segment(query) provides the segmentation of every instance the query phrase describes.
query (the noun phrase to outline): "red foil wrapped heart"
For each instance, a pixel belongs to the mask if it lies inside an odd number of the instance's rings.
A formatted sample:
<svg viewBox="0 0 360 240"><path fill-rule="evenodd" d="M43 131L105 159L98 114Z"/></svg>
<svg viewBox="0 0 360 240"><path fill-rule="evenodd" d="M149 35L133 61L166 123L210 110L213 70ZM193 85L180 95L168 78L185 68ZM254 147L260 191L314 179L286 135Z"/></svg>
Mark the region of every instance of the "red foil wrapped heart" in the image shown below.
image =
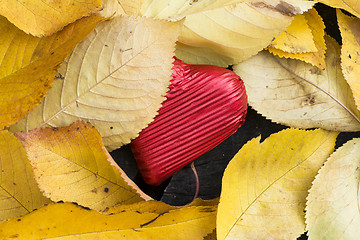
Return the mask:
<svg viewBox="0 0 360 240"><path fill-rule="evenodd" d="M171 83L165 100L153 122L146 128L142 130L139 136L131 142L131 147L140 172L146 183L152 185L158 185L189 163L215 147L235 132L245 120L247 109L247 98L243 81L232 71L214 65L189 65L175 58Z"/></svg>

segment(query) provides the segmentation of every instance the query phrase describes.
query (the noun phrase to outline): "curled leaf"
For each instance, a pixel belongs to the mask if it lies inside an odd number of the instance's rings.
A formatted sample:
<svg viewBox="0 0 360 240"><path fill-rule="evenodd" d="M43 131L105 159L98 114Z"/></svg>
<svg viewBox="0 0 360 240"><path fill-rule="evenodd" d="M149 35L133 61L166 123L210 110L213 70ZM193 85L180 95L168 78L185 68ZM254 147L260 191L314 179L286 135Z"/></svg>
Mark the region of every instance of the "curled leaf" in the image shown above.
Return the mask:
<svg viewBox="0 0 360 240"><path fill-rule="evenodd" d="M228 239L294 239L304 232L305 228L304 213L306 195L317 172L334 149L337 133L324 131L319 129L311 131L288 129L272 135L260 143L260 137L250 141L236 154L227 167L224 173L222 189L217 218L217 236L219 240Z"/></svg>
<svg viewBox="0 0 360 240"><path fill-rule="evenodd" d="M2 0L0 3L0 14L6 17L11 22L26 33L29 33L35 36L48 36L60 30L65 26L85 16L88 16L100 10L102 4L100 0L84 0L80 1L72 0L44 1L40 0L24 1Z"/></svg>
<svg viewBox="0 0 360 240"><path fill-rule="evenodd" d="M188 240L190 235L192 240L201 240L215 228L216 212L216 206L207 206L185 207L163 213L164 214L151 213L128 210L112 215L104 215L92 210L88 210L74 204L68 203L57 203L42 208L29 214L24 217L0 223L0 235L5 239L11 238L15 235L19 239L33 239L34 235L38 239L54 238L81 239L153 239L166 240L171 239Z"/></svg>
<svg viewBox="0 0 360 240"><path fill-rule="evenodd" d="M357 18L351 17L344 14L339 10L337 10L338 21L340 32L341 30L342 42L343 44L341 50L341 63L342 71L346 80L350 86L358 109L360 109L360 83L359 79L360 71L360 50L359 52L360 44L360 20Z"/></svg>
<svg viewBox="0 0 360 240"><path fill-rule="evenodd" d="M309 192L306 205L306 221L309 240L318 239L360 239L360 228L359 198L360 164L359 158L360 152L360 139L356 138L346 143L332 154L317 175Z"/></svg>
<svg viewBox="0 0 360 240"><path fill-rule="evenodd" d="M180 23L174 23L161 20L155 20L147 18L136 18L128 16L116 17L109 21L99 24L92 33L77 46L67 60L60 68L57 78L48 94L41 104L16 126L12 127L12 131L24 131L43 126L50 126L55 127L66 126L80 119L88 121L97 128L103 138L105 146L112 150L118 148L137 136L139 132L151 122L159 109L170 84L173 53L176 39L180 29Z"/></svg>
<svg viewBox="0 0 360 240"><path fill-rule="evenodd" d="M304 15L296 15L293 20L291 24L287 27L286 31L283 32L272 41L270 47L278 49L282 51L295 54L300 53L311 52L316 51L316 47L314 43L312 32Z"/></svg>
<svg viewBox="0 0 360 240"><path fill-rule="evenodd" d="M354 0L319 0L318 2L322 3L334 8L341 8L356 16L356 17L360 17L360 4L358 1Z"/></svg>
<svg viewBox="0 0 360 240"><path fill-rule="evenodd" d="M21 216L41 207L46 204L50 203L51 201L42 195L34 178L31 166L27 157L24 149L20 141L9 132L4 130L0 132L0 187L0 221Z"/></svg>
<svg viewBox="0 0 360 240"><path fill-rule="evenodd" d="M306 27L307 25L309 30L310 28L313 39L311 42L305 40L300 36L295 35L298 29L296 25L295 33L289 33L286 35L290 35L289 38L295 38L299 40L298 45L295 49L304 49L309 52L298 53L286 51L282 51L286 49L278 49L274 46L268 48L269 52L282 57L297 59L304 61L318 67L318 68L323 69L325 68L325 56L326 46L324 37L325 33L325 26L321 17L314 8L313 8L301 15L296 16L295 19L298 17L303 16L307 22ZM313 44L314 44L315 48L313 51L308 51ZM283 45L288 44L292 44L284 42Z"/></svg>
<svg viewBox="0 0 360 240"><path fill-rule="evenodd" d="M243 79L247 91L249 104L260 113L270 119L276 122L293 127L304 128L321 128L334 131L360 131L360 126L359 113L355 105L351 90L345 80L341 72L340 65L340 52L339 45L331 38L327 37L327 43L326 68L323 70L298 60L288 59L281 59L266 52L262 52L244 62L234 66L234 71Z"/></svg>
<svg viewBox="0 0 360 240"><path fill-rule="evenodd" d="M99 133L89 124L85 124L79 121L68 127L38 129L25 133L20 133L16 134L23 144L34 170L35 176L40 188L44 194L54 201L64 201L75 202L87 207L100 211L110 207L128 203L140 202L143 198L150 199L123 173L110 164L109 155L103 145Z"/></svg>

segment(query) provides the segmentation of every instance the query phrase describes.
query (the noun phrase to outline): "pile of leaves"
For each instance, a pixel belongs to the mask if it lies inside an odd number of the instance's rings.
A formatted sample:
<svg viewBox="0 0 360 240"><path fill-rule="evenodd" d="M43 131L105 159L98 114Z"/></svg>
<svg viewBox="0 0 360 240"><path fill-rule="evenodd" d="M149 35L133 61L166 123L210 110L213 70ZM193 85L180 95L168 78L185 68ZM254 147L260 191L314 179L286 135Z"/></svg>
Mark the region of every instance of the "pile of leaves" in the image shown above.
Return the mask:
<svg viewBox="0 0 360 240"><path fill-rule="evenodd" d="M295 239L306 231L310 239L360 239L359 189L360 165L359 139L352 139L334 152L335 141L339 132L360 131L360 86L357 78L360 72L360 6L352 1L322 0L321 2L337 9L337 19L342 39L341 46L324 32L324 23L314 7L317 2L300 0L256 0L250 1L228 0L136 0L32 1L0 1L0 86L1 92L0 137L0 239L44 239L58 237L78 239ZM209 201L197 200L183 207L175 207L153 200L139 189L116 164L108 152L127 144L154 119L168 89L174 55L190 64L210 64L226 67L232 65L234 71L244 80L250 105L261 114L275 122L292 127L272 135L260 143L260 137L251 140L241 148L225 170L220 198ZM354 15L344 14L340 8Z"/></svg>

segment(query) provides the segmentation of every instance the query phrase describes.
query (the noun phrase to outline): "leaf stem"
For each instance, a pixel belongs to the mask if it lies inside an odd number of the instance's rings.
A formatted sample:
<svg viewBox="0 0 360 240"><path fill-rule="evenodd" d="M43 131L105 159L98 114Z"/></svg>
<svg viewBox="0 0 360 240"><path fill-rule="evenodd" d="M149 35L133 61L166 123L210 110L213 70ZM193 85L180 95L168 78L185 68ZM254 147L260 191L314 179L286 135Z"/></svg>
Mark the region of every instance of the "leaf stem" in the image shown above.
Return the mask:
<svg viewBox="0 0 360 240"><path fill-rule="evenodd" d="M191 166L191 168L194 174L196 182L196 188L194 196L193 201L198 197L199 189L199 179L194 163L194 161L193 161L190 166Z"/></svg>

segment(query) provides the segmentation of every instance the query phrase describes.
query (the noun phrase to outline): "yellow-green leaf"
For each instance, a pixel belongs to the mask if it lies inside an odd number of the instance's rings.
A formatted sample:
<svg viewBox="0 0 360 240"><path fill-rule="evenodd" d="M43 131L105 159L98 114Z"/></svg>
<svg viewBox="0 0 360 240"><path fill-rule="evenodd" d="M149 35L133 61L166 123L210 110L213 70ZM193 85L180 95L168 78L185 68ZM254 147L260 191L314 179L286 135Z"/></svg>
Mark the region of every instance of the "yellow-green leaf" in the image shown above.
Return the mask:
<svg viewBox="0 0 360 240"><path fill-rule="evenodd" d="M360 233L359 192L360 170L360 139L356 138L346 143L333 154L330 157L321 169L315 179L307 197L306 216L306 221L309 240L324 239L329 240L349 239L347 240L360 239Z"/></svg>
<svg viewBox="0 0 360 240"><path fill-rule="evenodd" d="M27 159L25 151L19 140L6 130L0 131L0 208L0 221L21 216L41 207L45 204L52 202L43 196L38 187L36 182L28 159Z"/></svg>
<svg viewBox="0 0 360 240"><path fill-rule="evenodd" d="M350 86L358 109L360 109L360 83L359 79L360 73L360 19L348 16L344 14L339 10L337 10L337 15L339 28L341 32L342 40L343 44L341 50L341 63L342 71L346 80Z"/></svg>
<svg viewBox="0 0 360 240"><path fill-rule="evenodd" d="M251 1L202 12L186 16L183 28L178 41L176 52L176 56L188 63L197 64L212 64L221 66L225 66L238 63L257 53L270 44L274 37L275 37L285 30L292 20L294 15L299 14L311 7L315 3L301 0L291 1L281 1L280 3L270 0L266 0L261 2Z"/></svg>
<svg viewBox="0 0 360 240"><path fill-rule="evenodd" d="M223 182L217 218L217 236L219 240L228 239L295 239L305 231L304 211L307 193L316 174L324 162L334 149L337 133L324 131L319 129L310 131L292 129L288 129L272 135L260 143L260 137L254 139L244 145L231 161L224 172Z"/></svg>
<svg viewBox="0 0 360 240"><path fill-rule="evenodd" d="M186 207L181 208L161 214L151 213L144 213L128 210L117 214L109 215L104 215L92 210L88 210L76 205L69 203L59 203L47 206L35 211L24 217L0 223L0 236L4 239L12 239L12 238L28 240L29 239L50 239L54 238L69 239L128 239L135 240L150 239L167 240L171 239L184 240L192 239L195 240L201 240L215 228L216 212L216 206L208 206Z"/></svg>
<svg viewBox="0 0 360 240"><path fill-rule="evenodd" d="M303 15L307 21L308 26L313 36L313 42L316 48L313 52L296 53L285 52L281 50L270 47L268 48L269 52L282 57L297 59L304 61L318 67L318 68L323 69L325 68L325 56L326 46L324 37L325 33L325 26L323 22L321 17L314 8L313 8L308 11L303 14ZM299 36L300 41L299 45L300 44L306 45L308 43L305 41L303 42ZM307 48L304 45L303 48Z"/></svg>
<svg viewBox="0 0 360 240"><path fill-rule="evenodd" d="M58 66L73 49L86 35L90 33L99 21L104 19L99 16L94 16L82 19L68 26L61 31L49 37L39 38L26 34L17 28L3 17L0 16L0 95L0 129L15 123L22 118L39 103L50 87L54 79Z"/></svg>
<svg viewBox="0 0 360 240"><path fill-rule="evenodd" d="M11 22L26 33L29 33L35 36L48 36L56 32L65 26L85 16L87 16L101 9L101 0L85 0L81 1L71 0L44 1L40 0L29 0L25 1L11 0L2 0L0 3L0 14L6 17Z"/></svg>
<svg viewBox="0 0 360 240"><path fill-rule="evenodd" d="M34 170L35 176L40 188L44 194L54 201L64 201L75 202L87 207L100 211L113 206L137 202L143 199L149 199L126 175L123 171L115 168L109 161L113 161L102 144L101 136L91 125L78 121L70 126L61 128L50 128L38 129L25 133L19 133L15 135L22 141Z"/></svg>
<svg viewBox="0 0 360 240"><path fill-rule="evenodd" d="M261 114L276 122L293 127L304 128L321 128L334 131L360 131L360 126L359 113L357 109L350 89L341 72L340 63L340 48L333 38L327 37L326 40L327 44L326 65L325 71L316 67L298 60L290 59L281 59L266 52L262 52L244 62L234 66L234 70L244 81L247 92L249 104Z"/></svg>
<svg viewBox="0 0 360 240"><path fill-rule="evenodd" d="M148 18L136 18L128 16L121 16L99 24L92 33L77 46L67 60L60 68L57 79L41 104L16 126L11 129L15 131L22 131L44 126L51 126L55 127L66 126L80 119L88 121L97 128L103 138L104 144L109 149L115 149L129 142L144 128L152 121L165 98L168 87L170 83L175 42L179 33L181 23L177 22L173 23L163 20L155 20Z"/></svg>
<svg viewBox="0 0 360 240"><path fill-rule="evenodd" d="M283 32L272 41L269 47L275 48L281 50L281 51L295 54L298 53L313 52L317 50L314 42L312 32L310 28L307 20L303 13L300 15L296 15L293 20L291 24L287 27L286 31Z"/></svg>

